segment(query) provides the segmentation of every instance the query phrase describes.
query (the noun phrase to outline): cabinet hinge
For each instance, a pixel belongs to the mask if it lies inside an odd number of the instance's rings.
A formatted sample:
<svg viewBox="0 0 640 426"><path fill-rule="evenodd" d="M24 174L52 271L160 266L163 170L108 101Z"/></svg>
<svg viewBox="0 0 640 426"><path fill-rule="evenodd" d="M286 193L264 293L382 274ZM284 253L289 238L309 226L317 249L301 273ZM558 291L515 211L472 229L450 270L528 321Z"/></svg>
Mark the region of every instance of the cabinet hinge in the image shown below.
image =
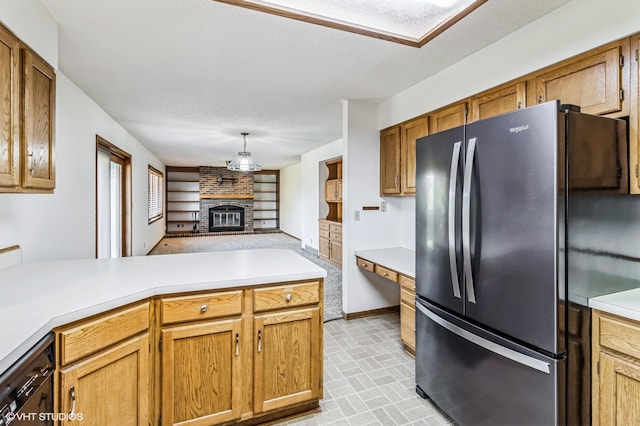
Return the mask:
<svg viewBox="0 0 640 426"><path fill-rule="evenodd" d="M596 364L597 373L599 376L600 372L600 361L598 360Z"/></svg>
<svg viewBox="0 0 640 426"><path fill-rule="evenodd" d="M162 416L159 416L158 421L158 426L162 426Z"/></svg>
<svg viewBox="0 0 640 426"><path fill-rule="evenodd" d="M621 89L620 88L619 97L621 101L624 100L624 91L625 90Z"/></svg>
<svg viewBox="0 0 640 426"><path fill-rule="evenodd" d="M158 350L161 352L162 350L162 339L159 340Z"/></svg>
<svg viewBox="0 0 640 426"><path fill-rule="evenodd" d="M635 60L638 61L639 57L639 53L637 48L635 51Z"/></svg>
<svg viewBox="0 0 640 426"><path fill-rule="evenodd" d="M636 163L635 170L635 175L637 179L639 177L638 166Z"/></svg>
<svg viewBox="0 0 640 426"><path fill-rule="evenodd" d="M620 67L624 67L624 56L620 55L619 60L619 65Z"/></svg>

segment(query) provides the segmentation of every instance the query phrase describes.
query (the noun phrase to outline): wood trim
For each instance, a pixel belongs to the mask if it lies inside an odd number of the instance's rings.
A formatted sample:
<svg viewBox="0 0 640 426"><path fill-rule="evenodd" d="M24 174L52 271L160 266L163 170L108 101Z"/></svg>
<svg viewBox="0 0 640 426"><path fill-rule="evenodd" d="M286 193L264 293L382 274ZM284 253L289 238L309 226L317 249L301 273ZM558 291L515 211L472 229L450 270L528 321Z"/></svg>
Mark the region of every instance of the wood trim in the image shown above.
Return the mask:
<svg viewBox="0 0 640 426"><path fill-rule="evenodd" d="M361 318L378 315L393 313L399 313L400 309L400 305L395 305L397 306L392 306L388 307L351 313L347 313L343 312L343 319L348 320L356 319Z"/></svg>
<svg viewBox="0 0 640 426"><path fill-rule="evenodd" d="M0 248L0 255L6 253L16 250L20 250L20 246L18 245L14 245L12 246L7 247L3 248Z"/></svg>
<svg viewBox="0 0 640 426"><path fill-rule="evenodd" d="M120 159L122 166L122 186L123 190L122 197L122 257L132 256L132 156L128 153L97 134L96 136L95 179L95 221L96 225L95 230L95 255L98 259L98 170L97 166L98 162L98 151L101 150L106 152L116 159Z"/></svg>
<svg viewBox="0 0 640 426"><path fill-rule="evenodd" d="M224 194L220 195L210 194L200 195L200 199L254 199L254 195L230 195Z"/></svg>
<svg viewBox="0 0 640 426"><path fill-rule="evenodd" d="M300 21L348 32L414 47L419 48L429 42L486 2L488 0L476 0L471 5L466 8L435 27L419 38L414 38L397 34L389 33L379 30L347 23L333 19L305 13L282 9L277 7L254 3L246 0L217 0L220 2L229 4Z"/></svg>

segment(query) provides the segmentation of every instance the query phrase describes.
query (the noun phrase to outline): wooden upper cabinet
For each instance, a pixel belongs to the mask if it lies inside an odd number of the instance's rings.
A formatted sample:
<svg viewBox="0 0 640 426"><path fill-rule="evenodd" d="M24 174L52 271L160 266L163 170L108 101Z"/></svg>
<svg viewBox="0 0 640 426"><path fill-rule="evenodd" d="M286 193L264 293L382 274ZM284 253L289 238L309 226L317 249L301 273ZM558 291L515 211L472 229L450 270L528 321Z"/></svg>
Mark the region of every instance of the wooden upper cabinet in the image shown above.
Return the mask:
<svg viewBox="0 0 640 426"><path fill-rule="evenodd" d="M436 111L429 114L429 124L430 134L432 134L459 126L465 124L466 120L467 110L466 102L462 102L457 104L451 105Z"/></svg>
<svg viewBox="0 0 640 426"><path fill-rule="evenodd" d="M475 121L513 111L526 107L526 82L523 81L518 83L502 86L472 97L471 100L471 121Z"/></svg>
<svg viewBox="0 0 640 426"><path fill-rule="evenodd" d="M428 132L428 120L426 116L418 119L402 124L401 129L401 189L403 194L407 195L411 195L415 194L416 188L416 140L422 137L427 136Z"/></svg>
<svg viewBox="0 0 640 426"><path fill-rule="evenodd" d="M23 49L24 84L23 139L23 154L24 158L23 171L23 187L36 189L53 189L55 184L54 144L55 134L55 74L52 67L28 49Z"/></svg>
<svg viewBox="0 0 640 426"><path fill-rule="evenodd" d="M0 121L0 192L4 188L15 188L19 186L19 82L19 41L13 34L0 25Z"/></svg>
<svg viewBox="0 0 640 426"><path fill-rule="evenodd" d="M33 52L5 27L0 24L0 192L52 192L55 186L54 146L55 132L55 73L52 67Z"/></svg>
<svg viewBox="0 0 640 426"><path fill-rule="evenodd" d="M624 66L625 60L628 56L628 41L622 41L602 48L596 49L550 68L536 76L536 102L541 103L558 98L562 104L573 104L579 106L584 113L604 115L608 114L625 115L629 112L628 102L625 89L628 83L628 72L629 66Z"/></svg>
<svg viewBox="0 0 640 426"><path fill-rule="evenodd" d="M400 126L395 126L381 131L380 136L380 192L382 196L395 195L400 195Z"/></svg>
<svg viewBox="0 0 640 426"><path fill-rule="evenodd" d="M629 133L629 161L630 193L636 194L640 194L640 173L639 169L640 157L640 95L640 68L638 55L640 50L640 34L632 38L632 44L631 48L633 59L630 63L631 72L630 85L630 104Z"/></svg>

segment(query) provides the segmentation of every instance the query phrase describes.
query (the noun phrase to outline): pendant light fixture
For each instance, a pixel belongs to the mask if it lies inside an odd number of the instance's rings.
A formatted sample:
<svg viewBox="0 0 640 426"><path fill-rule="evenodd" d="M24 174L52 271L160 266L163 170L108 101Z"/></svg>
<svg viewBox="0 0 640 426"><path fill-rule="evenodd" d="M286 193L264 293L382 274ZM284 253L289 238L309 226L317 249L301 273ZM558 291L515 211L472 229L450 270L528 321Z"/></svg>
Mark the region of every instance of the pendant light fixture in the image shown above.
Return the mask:
<svg viewBox="0 0 640 426"><path fill-rule="evenodd" d="M246 151L246 136L250 134L246 132L242 132L241 135L243 136L244 144L244 148L242 152L238 152L237 158L228 163L227 168L228 170L246 172L260 171L261 167L253 157L251 157L251 153Z"/></svg>

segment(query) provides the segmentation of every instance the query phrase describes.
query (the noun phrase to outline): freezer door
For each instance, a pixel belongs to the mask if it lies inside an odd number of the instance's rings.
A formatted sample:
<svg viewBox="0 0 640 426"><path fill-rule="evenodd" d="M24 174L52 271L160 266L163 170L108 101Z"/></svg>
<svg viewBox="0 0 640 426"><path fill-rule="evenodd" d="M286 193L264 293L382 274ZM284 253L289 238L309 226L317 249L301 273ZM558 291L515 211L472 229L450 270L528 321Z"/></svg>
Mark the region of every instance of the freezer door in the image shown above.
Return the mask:
<svg viewBox="0 0 640 426"><path fill-rule="evenodd" d="M463 299L462 266L460 228L461 197L464 150L464 127L459 127L419 139L416 146L416 291L418 295L456 312L463 313Z"/></svg>
<svg viewBox="0 0 640 426"><path fill-rule="evenodd" d="M556 355L564 350L564 344L558 341L558 311L559 295L557 275L558 239L558 217L565 217L558 199L562 200L564 178L558 167L558 149L564 151L563 133L564 120L558 110L558 102L552 102L470 124L466 129L467 148L463 190L462 224L465 285L467 289L465 313L469 319L534 347Z"/></svg>
<svg viewBox="0 0 640 426"><path fill-rule="evenodd" d="M562 382L564 361L548 358L486 332L435 307L416 302L416 383L419 388L460 426L471 425L557 425L565 420L561 418L564 393Z"/></svg>

